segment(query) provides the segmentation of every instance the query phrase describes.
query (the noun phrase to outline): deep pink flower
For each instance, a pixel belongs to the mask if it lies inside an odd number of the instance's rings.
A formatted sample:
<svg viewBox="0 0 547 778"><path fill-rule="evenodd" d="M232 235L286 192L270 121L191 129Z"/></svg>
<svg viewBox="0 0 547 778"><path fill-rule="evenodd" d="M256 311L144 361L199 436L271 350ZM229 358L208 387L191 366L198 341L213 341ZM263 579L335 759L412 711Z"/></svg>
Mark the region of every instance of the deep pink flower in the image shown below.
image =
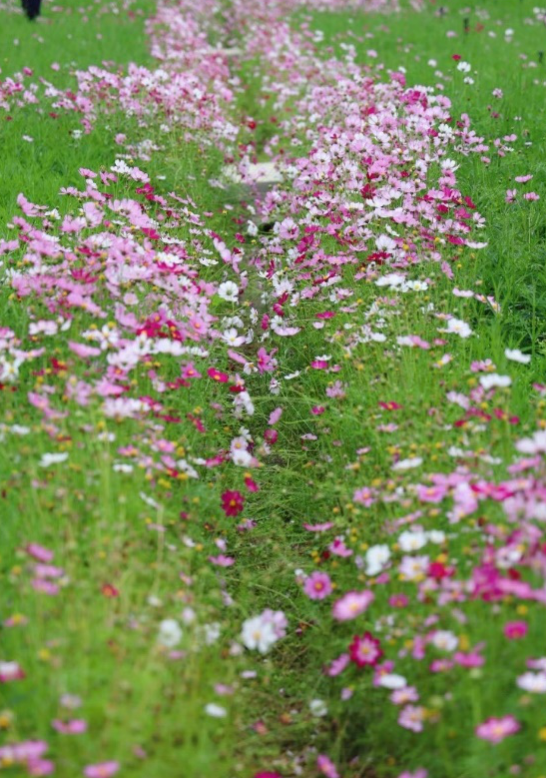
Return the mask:
<svg viewBox="0 0 547 778"><path fill-rule="evenodd" d="M391 607L402 608L407 607L409 603L409 599L407 595L403 593L393 594L389 599L388 602Z"/></svg>
<svg viewBox="0 0 547 778"><path fill-rule="evenodd" d="M520 730L520 725L516 719L511 715L507 715L500 718L491 717L477 727L475 731L476 735L480 738L488 741L494 744L498 744L508 736L514 734Z"/></svg>
<svg viewBox="0 0 547 778"><path fill-rule="evenodd" d="M504 626L504 634L506 638L511 640L520 639L525 637L528 631L528 626L527 622L523 621L515 621L511 622L507 622Z"/></svg>
<svg viewBox="0 0 547 778"><path fill-rule="evenodd" d="M329 575L322 572L316 571L306 578L304 585L304 592L310 599L317 600L321 600L332 594L332 584Z"/></svg>
<svg viewBox="0 0 547 778"><path fill-rule="evenodd" d="M332 611L333 618L339 621L347 621L355 618L364 612L374 599L374 594L370 591L350 591L344 595L334 603Z"/></svg>
<svg viewBox="0 0 547 778"><path fill-rule="evenodd" d="M252 777L255 778L282 778L282 777L279 773L275 772L266 771L266 772L262 771L257 773Z"/></svg>
<svg viewBox="0 0 547 778"><path fill-rule="evenodd" d="M372 636L371 632L367 632L360 636L354 636L353 640L349 647L350 658L358 667L373 666L377 664L382 657L384 653L380 646L380 641Z"/></svg>
<svg viewBox="0 0 547 778"><path fill-rule="evenodd" d="M224 383L228 382L229 378L227 374L220 371L215 368L211 368L207 370L207 375L214 380L220 383Z"/></svg>
<svg viewBox="0 0 547 778"><path fill-rule="evenodd" d="M244 503L243 495L238 491L232 491L228 490L221 495L221 506L227 516L237 516L243 511Z"/></svg>

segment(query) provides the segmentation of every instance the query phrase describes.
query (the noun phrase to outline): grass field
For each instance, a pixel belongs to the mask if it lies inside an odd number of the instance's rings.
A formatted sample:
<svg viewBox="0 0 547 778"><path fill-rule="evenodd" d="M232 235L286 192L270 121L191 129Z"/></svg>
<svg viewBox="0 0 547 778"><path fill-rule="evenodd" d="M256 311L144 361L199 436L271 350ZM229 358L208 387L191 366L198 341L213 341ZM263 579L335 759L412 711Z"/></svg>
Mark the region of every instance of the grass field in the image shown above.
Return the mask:
<svg viewBox="0 0 547 778"><path fill-rule="evenodd" d="M545 690L543 587L544 557L545 185L544 14L531 1L390 7L380 1L362 10L318 2L263 4L250 0L163 3L114 1L44 6L41 20L30 25L15 5L2 6L0 93L0 427L2 622L0 665L0 768L10 775L177 777L330 778L540 778L545 775L542 697ZM273 158L282 180L264 199L224 180L222 167Z"/></svg>

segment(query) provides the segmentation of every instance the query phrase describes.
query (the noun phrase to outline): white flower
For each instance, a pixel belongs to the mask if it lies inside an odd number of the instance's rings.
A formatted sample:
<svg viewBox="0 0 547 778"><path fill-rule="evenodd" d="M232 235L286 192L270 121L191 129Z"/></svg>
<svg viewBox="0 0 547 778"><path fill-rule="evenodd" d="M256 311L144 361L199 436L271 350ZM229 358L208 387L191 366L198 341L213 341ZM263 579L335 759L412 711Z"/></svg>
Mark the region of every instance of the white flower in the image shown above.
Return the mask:
<svg viewBox="0 0 547 778"><path fill-rule="evenodd" d="M461 72L468 73L471 71L471 64L463 60L459 62L457 66L457 70Z"/></svg>
<svg viewBox="0 0 547 778"><path fill-rule="evenodd" d="M442 170L446 172L447 171L455 172L459 167L455 160L449 159L448 158L442 160L440 164Z"/></svg>
<svg viewBox="0 0 547 778"><path fill-rule="evenodd" d="M230 302L237 302L238 296L238 286L234 282L230 281L226 281L218 286L217 294L224 300Z"/></svg>
<svg viewBox="0 0 547 778"><path fill-rule="evenodd" d="M467 338L472 334L472 330L467 323L461 320L454 318L450 318L447 323L447 328L443 330L440 330L440 332L444 332L448 334L456 334L463 338Z"/></svg>
<svg viewBox="0 0 547 778"><path fill-rule="evenodd" d="M42 467L49 467L50 465L62 463L68 459L68 453L47 453L42 455L39 465Z"/></svg>
<svg viewBox="0 0 547 778"><path fill-rule="evenodd" d="M504 388L510 386L512 382L511 378L508 376L502 376L494 373L481 376L479 380L482 387L486 390L496 387Z"/></svg>
<svg viewBox="0 0 547 778"><path fill-rule="evenodd" d="M424 281L415 280L413 281L405 281L401 286L401 291L405 292L412 291L424 291L428 289L428 284Z"/></svg>
<svg viewBox="0 0 547 778"><path fill-rule="evenodd" d="M450 652L454 651L458 646L458 639L453 632L446 630L437 630L434 634L431 640L432 644L438 649Z"/></svg>
<svg viewBox="0 0 547 778"><path fill-rule="evenodd" d="M518 362L522 364L526 364L530 363L531 359L530 355L523 354L520 350L516 349L513 350L507 349L505 351L505 355L508 360Z"/></svg>
<svg viewBox="0 0 547 778"><path fill-rule="evenodd" d="M426 533L428 538L430 542L437 544L441 544L445 542L446 536L444 532L439 530L433 530Z"/></svg>
<svg viewBox="0 0 547 778"><path fill-rule="evenodd" d="M407 681L405 677L398 674L392 673L386 673L380 675L378 683L382 687L394 690L404 688L407 686Z"/></svg>
<svg viewBox="0 0 547 778"><path fill-rule="evenodd" d="M395 249L397 245L394 240L385 235L382 235L376 239L376 246L379 251L391 252Z"/></svg>
<svg viewBox="0 0 547 778"><path fill-rule="evenodd" d="M264 621L263 616L256 616L245 621L242 626L241 639L243 643L247 648L252 650L256 649L262 654L266 654L277 640L277 636L274 630L272 623Z"/></svg>
<svg viewBox="0 0 547 778"><path fill-rule="evenodd" d="M326 703L322 700L318 699L310 700L309 707L310 711L314 716L319 717L323 717L327 715L328 709Z"/></svg>
<svg viewBox="0 0 547 778"><path fill-rule="evenodd" d="M419 581L424 578L430 563L430 560L428 556L413 557L408 555L403 557L399 566L399 572L403 580L408 581Z"/></svg>
<svg viewBox="0 0 547 778"><path fill-rule="evenodd" d="M372 576L376 575L381 572L381 571L390 558L391 554L389 547L384 544L379 544L371 547L366 551L365 560L367 566L366 570L366 574Z"/></svg>
<svg viewBox="0 0 547 778"><path fill-rule="evenodd" d="M181 642L182 637L182 629L176 620L172 619L166 619L159 623L159 627L158 642L167 648L172 648Z"/></svg>
<svg viewBox="0 0 547 778"><path fill-rule="evenodd" d="M207 703L204 708L206 714L212 717L217 718L222 718L226 717L227 713L225 708L215 703Z"/></svg>
<svg viewBox="0 0 547 778"><path fill-rule="evenodd" d="M545 673L541 672L535 673L531 672L527 672L517 678L517 686L522 689L528 692L541 694L546 692L546 678Z"/></svg>
<svg viewBox="0 0 547 778"><path fill-rule="evenodd" d="M423 459L419 457L415 457L411 458L400 460L393 465L392 469L396 471L404 471L408 469L412 469L418 467L423 463Z"/></svg>
<svg viewBox="0 0 547 778"><path fill-rule="evenodd" d="M540 430L534 433L533 437L529 438L525 438L519 441L515 445L516 448L520 453L529 454L545 453L546 449L546 431Z"/></svg>
<svg viewBox="0 0 547 778"><path fill-rule="evenodd" d="M380 287L387 286L391 288L399 287L405 282L405 278L402 274L396 273L391 273L380 277L380 278L375 281L375 285Z"/></svg>
<svg viewBox="0 0 547 778"><path fill-rule="evenodd" d="M222 337L225 343L230 346L235 347L240 346L245 340L245 338L239 335L238 331L234 328L231 328L223 332Z"/></svg>
<svg viewBox="0 0 547 778"><path fill-rule="evenodd" d="M407 552L417 551L427 544L428 540L427 534L422 531L415 532L413 531L405 531L398 537L398 543L402 551Z"/></svg>

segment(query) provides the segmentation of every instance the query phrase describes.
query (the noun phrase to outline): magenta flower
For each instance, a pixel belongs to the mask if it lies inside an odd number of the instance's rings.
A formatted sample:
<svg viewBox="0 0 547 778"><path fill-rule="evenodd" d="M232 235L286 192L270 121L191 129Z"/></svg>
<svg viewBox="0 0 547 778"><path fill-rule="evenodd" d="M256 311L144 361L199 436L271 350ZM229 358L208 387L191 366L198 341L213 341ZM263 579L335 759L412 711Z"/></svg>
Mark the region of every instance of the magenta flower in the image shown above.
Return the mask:
<svg viewBox="0 0 547 778"><path fill-rule="evenodd" d="M331 594L333 589L331 581L328 574L317 571L308 576L304 584L304 592L311 600L322 600Z"/></svg>
<svg viewBox="0 0 547 778"><path fill-rule="evenodd" d="M340 777L335 765L329 757L325 755L319 755L317 759L317 767L320 773L328 778L340 778Z"/></svg>
<svg viewBox="0 0 547 778"><path fill-rule="evenodd" d="M207 370L207 375L212 379L220 383L226 383L229 379L228 375L220 371L215 368L211 368Z"/></svg>
<svg viewBox="0 0 547 778"><path fill-rule="evenodd" d="M226 490L221 496L221 506L224 511L226 516L236 516L243 511L244 501L242 494L238 491L234 491Z"/></svg>
<svg viewBox="0 0 547 778"><path fill-rule="evenodd" d="M520 730L520 725L516 719L511 715L507 715L500 718L491 717L477 727L475 731L477 737L488 741L493 744L498 744L508 736L514 734Z"/></svg>
<svg viewBox="0 0 547 778"><path fill-rule="evenodd" d="M520 639L525 637L528 631L528 626L527 622L523 621L515 621L511 622L507 622L504 626L504 634L507 639L511 640Z"/></svg>
<svg viewBox="0 0 547 778"><path fill-rule="evenodd" d="M252 777L255 778L282 778L282 777L279 773L275 772L267 771L266 772L262 771L257 773Z"/></svg>
<svg viewBox="0 0 547 778"><path fill-rule="evenodd" d="M380 646L380 641L372 636L369 631L360 636L354 636L353 640L349 647L350 658L358 667L373 666L377 664L384 654Z"/></svg>
<svg viewBox="0 0 547 778"><path fill-rule="evenodd" d="M332 611L333 618L339 621L347 621L355 618L364 612L374 599L373 593L369 591L350 591L335 602Z"/></svg>
<svg viewBox="0 0 547 778"><path fill-rule="evenodd" d="M109 778L118 772L120 766L118 762L114 761L109 761L103 763L86 766L83 771L86 778Z"/></svg>

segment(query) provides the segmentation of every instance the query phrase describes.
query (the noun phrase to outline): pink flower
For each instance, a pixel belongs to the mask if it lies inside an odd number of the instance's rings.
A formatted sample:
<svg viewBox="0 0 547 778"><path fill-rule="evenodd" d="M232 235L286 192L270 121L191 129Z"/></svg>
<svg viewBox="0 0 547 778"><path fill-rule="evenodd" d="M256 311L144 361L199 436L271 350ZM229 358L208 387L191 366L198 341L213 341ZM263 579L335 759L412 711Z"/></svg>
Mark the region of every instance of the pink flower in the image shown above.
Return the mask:
<svg viewBox="0 0 547 778"><path fill-rule="evenodd" d="M367 487L363 487L355 491L353 497L353 501L362 505L366 507L370 507L375 501L375 496L372 490Z"/></svg>
<svg viewBox="0 0 547 778"><path fill-rule="evenodd" d="M334 603L332 611L333 618L339 621L345 621L354 619L365 611L374 599L374 594L370 591L350 591L344 595Z"/></svg>
<svg viewBox="0 0 547 778"><path fill-rule="evenodd" d="M38 544L29 543L26 548L27 553L38 561L41 562L47 563L52 560L54 555L52 551Z"/></svg>
<svg viewBox="0 0 547 778"><path fill-rule="evenodd" d="M401 711L397 722L404 728L416 732L421 732L423 729L423 723L425 716L425 710L422 706L406 705Z"/></svg>
<svg viewBox="0 0 547 778"><path fill-rule="evenodd" d="M511 622L507 622L504 626L504 634L506 638L511 640L520 639L525 637L528 631L528 626L527 622L523 621L515 621Z"/></svg>
<svg viewBox="0 0 547 778"><path fill-rule="evenodd" d="M86 778L109 778L117 773L120 766L118 762L114 761L110 761L108 762L86 766L83 771Z"/></svg>
<svg viewBox="0 0 547 778"><path fill-rule="evenodd" d="M394 690L390 696L390 700L396 705L405 705L411 702L417 702L419 699L419 695L415 687L405 687L403 688Z"/></svg>
<svg viewBox="0 0 547 778"><path fill-rule="evenodd" d="M321 600L329 596L332 592L332 584L328 574L317 571L306 578L304 585L304 592L311 600Z"/></svg>
<svg viewBox="0 0 547 778"><path fill-rule="evenodd" d="M87 731L87 723L83 720L76 719L64 722L56 719L52 721L52 727L61 734L80 734Z"/></svg>
<svg viewBox="0 0 547 778"><path fill-rule="evenodd" d="M448 489L443 485L436 485L429 487L420 484L417 488L417 494L418 498L421 502L440 503L446 495Z"/></svg>
<svg viewBox="0 0 547 778"><path fill-rule="evenodd" d="M335 677L342 673L343 671L348 665L351 660L349 654L344 653L332 661L330 665L324 669L325 674L331 677Z"/></svg>
<svg viewBox="0 0 547 778"><path fill-rule="evenodd" d="M384 653L380 646L380 641L372 636L369 631L360 636L354 636L353 640L349 647L350 658L358 667L373 666L377 664L382 657Z"/></svg>
<svg viewBox="0 0 547 778"><path fill-rule="evenodd" d="M319 755L317 759L317 767L320 772L327 778L340 778L337 770L333 762L325 755Z"/></svg>
<svg viewBox="0 0 547 778"><path fill-rule="evenodd" d="M534 192L530 192L523 195L523 199L527 200L528 201L536 201L540 199L539 195Z"/></svg>
<svg viewBox="0 0 547 778"><path fill-rule="evenodd" d="M505 203L513 203L517 195L517 190L515 189L508 189L506 192Z"/></svg>
<svg viewBox="0 0 547 778"><path fill-rule="evenodd" d="M219 554L221 555L207 557L211 563L221 567L230 567L235 563L235 559L231 557L225 555Z"/></svg>
<svg viewBox="0 0 547 778"><path fill-rule="evenodd" d="M534 175L529 174L528 175L518 176L514 178L515 182L520 183L525 183L532 179Z"/></svg>
<svg viewBox="0 0 547 778"><path fill-rule="evenodd" d="M419 768L413 772L406 771L398 776L398 778L428 778L428 771L423 768Z"/></svg>
<svg viewBox="0 0 547 778"><path fill-rule="evenodd" d="M35 760L29 760L26 765L27 771L30 776L46 776L51 774L54 772L55 764L50 760L37 759Z"/></svg>
<svg viewBox="0 0 547 778"><path fill-rule="evenodd" d="M221 497L221 506L224 511L226 516L236 516L243 511L244 499L239 491L232 491L228 490L223 493Z"/></svg>
<svg viewBox="0 0 547 778"><path fill-rule="evenodd" d="M477 727L475 731L477 737L487 740L493 744L498 744L508 736L514 734L520 730L520 725L516 719L510 714L500 718L491 717Z"/></svg>

